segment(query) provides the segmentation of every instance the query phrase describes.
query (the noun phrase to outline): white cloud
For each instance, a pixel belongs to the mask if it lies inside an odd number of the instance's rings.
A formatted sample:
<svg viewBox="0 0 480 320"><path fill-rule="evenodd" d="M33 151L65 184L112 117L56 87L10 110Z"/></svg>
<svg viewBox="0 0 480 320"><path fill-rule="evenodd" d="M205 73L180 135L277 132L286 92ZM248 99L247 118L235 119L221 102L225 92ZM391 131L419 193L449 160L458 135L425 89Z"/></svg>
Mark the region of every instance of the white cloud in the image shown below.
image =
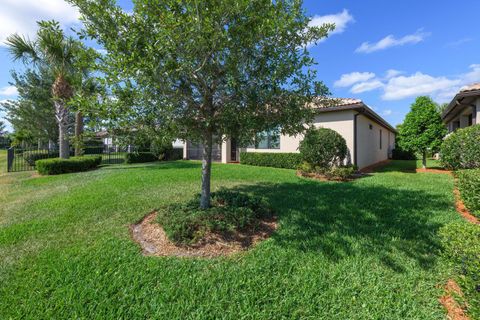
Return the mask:
<svg viewBox="0 0 480 320"><path fill-rule="evenodd" d="M335 24L335 29L329 33L329 36L342 33L346 30L348 24L352 23L355 21L353 17L348 10L344 9L341 13L327 15L321 16L314 16L308 25L312 26L319 27L327 23L331 23ZM324 38L319 41L321 42L327 40ZM314 44L309 44L312 45Z"/></svg>
<svg viewBox="0 0 480 320"><path fill-rule="evenodd" d="M364 82L369 80L375 77L375 74L370 72L351 72L353 73L343 74L339 80L335 81L334 86L337 87L347 87L359 82Z"/></svg>
<svg viewBox="0 0 480 320"><path fill-rule="evenodd" d="M14 86L5 86L7 87L0 88L0 96L16 96L18 93L17 88Z"/></svg>
<svg viewBox="0 0 480 320"><path fill-rule="evenodd" d="M383 110L381 114L383 116L387 116L392 115L393 111L389 109L385 109L387 110Z"/></svg>
<svg viewBox="0 0 480 320"><path fill-rule="evenodd" d="M390 69L386 71L386 79L389 79L395 77L404 73L404 72L398 70L392 69Z"/></svg>
<svg viewBox="0 0 480 320"><path fill-rule="evenodd" d="M408 44L415 44L423 41L430 33L424 32L420 30L415 33L397 39L393 35L389 35L379 41L375 43L364 42L354 51L360 53L370 53L381 50L397 46L402 46Z"/></svg>
<svg viewBox="0 0 480 320"><path fill-rule="evenodd" d="M463 44L473 41L473 38L465 37L467 38L462 38L455 41L450 42L446 44L446 47L457 47Z"/></svg>
<svg viewBox="0 0 480 320"><path fill-rule="evenodd" d="M435 77L419 72L409 76L400 76L390 79L385 86L385 91L382 97L385 100L400 100L404 98L422 95L431 95L451 88L457 86L461 83L459 79L452 80L445 77Z"/></svg>
<svg viewBox="0 0 480 320"><path fill-rule="evenodd" d="M361 82L354 85L350 90L350 92L356 94L360 93L374 90L380 88L381 88L385 85L379 80L373 80L371 81Z"/></svg>
<svg viewBox="0 0 480 320"><path fill-rule="evenodd" d="M361 73L357 72L342 75L340 79L335 82L335 86L340 87L350 87L349 92L357 94L377 89L381 89L383 92L381 96L383 100L400 100L421 95L430 95L435 100L440 103L446 102L450 101L453 97L463 86L480 81L480 64L471 64L467 72L453 76L434 76L420 72L406 75L402 72L392 69L385 71L385 78L377 77L374 73L366 72Z"/></svg>
<svg viewBox="0 0 480 320"><path fill-rule="evenodd" d="M33 38L36 32L37 28L36 22L40 20L49 20L54 19L60 22L63 27L70 26L79 21L79 11L63 0L0 0L0 45L4 45L4 42L8 36L14 33L18 33Z"/></svg>

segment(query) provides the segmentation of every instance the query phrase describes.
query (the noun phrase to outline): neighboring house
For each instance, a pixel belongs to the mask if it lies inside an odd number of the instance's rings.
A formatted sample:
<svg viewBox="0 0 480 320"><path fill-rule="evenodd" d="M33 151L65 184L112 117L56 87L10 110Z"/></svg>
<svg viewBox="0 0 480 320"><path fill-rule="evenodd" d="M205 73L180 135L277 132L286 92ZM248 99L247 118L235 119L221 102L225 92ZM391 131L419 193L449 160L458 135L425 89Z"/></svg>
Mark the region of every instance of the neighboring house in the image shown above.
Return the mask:
<svg viewBox="0 0 480 320"><path fill-rule="evenodd" d="M465 87L460 90L446 108L442 115L442 119L448 129L449 134L459 128L463 128L471 125L480 124L480 83L476 83Z"/></svg>
<svg viewBox="0 0 480 320"><path fill-rule="evenodd" d="M395 145L396 130L386 121L360 100L354 99L336 99L337 103L333 106L327 106L317 107L317 113L312 124L316 127L330 128L338 132L345 138L349 152L348 162L355 165L360 169L388 159ZM282 135L277 132L263 133L254 146L240 148L234 139L225 141L220 145L214 146L213 157L214 161L220 161L224 163L239 161L240 151L250 152L297 153L300 143L303 139L303 135L292 136ZM184 144L184 158L198 160L202 159L202 145L189 142Z"/></svg>

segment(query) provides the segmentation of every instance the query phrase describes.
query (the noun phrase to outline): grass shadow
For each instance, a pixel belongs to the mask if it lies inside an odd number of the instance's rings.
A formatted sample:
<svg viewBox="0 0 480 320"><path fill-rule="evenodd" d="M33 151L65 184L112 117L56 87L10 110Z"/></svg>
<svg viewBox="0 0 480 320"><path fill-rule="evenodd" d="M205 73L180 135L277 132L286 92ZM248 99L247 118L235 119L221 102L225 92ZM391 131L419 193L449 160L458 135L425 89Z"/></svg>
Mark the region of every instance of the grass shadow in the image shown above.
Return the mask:
<svg viewBox="0 0 480 320"><path fill-rule="evenodd" d="M282 228L273 237L276 245L302 251L322 254L325 258L336 261L352 255L361 254L379 259L383 264L398 272L402 272L406 257L417 261L422 268L431 268L435 260L440 245L436 236L437 231L442 225L436 222L432 218L438 210L443 210L450 204L448 199L416 190L392 189L380 186L369 186L352 183L327 183L305 182L303 183L261 184L236 187L237 190L265 196L273 205L280 218Z"/></svg>

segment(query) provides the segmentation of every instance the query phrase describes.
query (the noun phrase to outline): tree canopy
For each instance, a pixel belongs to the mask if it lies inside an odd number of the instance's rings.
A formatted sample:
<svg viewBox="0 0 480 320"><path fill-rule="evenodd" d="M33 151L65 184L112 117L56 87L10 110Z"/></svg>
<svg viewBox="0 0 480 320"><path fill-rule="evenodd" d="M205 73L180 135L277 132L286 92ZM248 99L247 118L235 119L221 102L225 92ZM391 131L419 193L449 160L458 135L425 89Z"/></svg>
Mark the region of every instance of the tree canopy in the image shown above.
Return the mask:
<svg viewBox="0 0 480 320"><path fill-rule="evenodd" d="M446 128L442 121L438 106L430 97L421 96L416 99L399 130L399 141L400 147L404 150L421 153L423 157L423 166L426 167L426 155L427 151L434 152L438 151L442 143L442 139L446 133Z"/></svg>
<svg viewBox="0 0 480 320"><path fill-rule="evenodd" d="M56 122L52 99L51 88L54 79L52 73L46 68L41 68L37 70L28 69L22 74L12 71L13 85L18 89L18 99L1 103L6 112L6 118L12 125L14 131L25 131L30 132L34 139L45 141L55 141L58 137L58 127Z"/></svg>
<svg viewBox="0 0 480 320"><path fill-rule="evenodd" d="M320 82L316 82L316 72L311 68L315 63L306 47L326 36L335 26L309 27L310 18L306 16L300 0L271 1L267 0L210 0L200 1L166 0L137 0L131 13L124 12L113 0L104 1L88 0L68 0L79 7L86 29L85 35L94 39L106 49L108 54L103 57L102 67L113 96L108 113L120 122L138 116L149 121L150 125L171 136L204 144L201 208L209 207L211 154L213 143L231 137L244 142L253 139L256 133L279 127L282 133L295 134L304 130L303 122L312 118L312 109L309 105L315 97L327 95L328 89Z"/></svg>

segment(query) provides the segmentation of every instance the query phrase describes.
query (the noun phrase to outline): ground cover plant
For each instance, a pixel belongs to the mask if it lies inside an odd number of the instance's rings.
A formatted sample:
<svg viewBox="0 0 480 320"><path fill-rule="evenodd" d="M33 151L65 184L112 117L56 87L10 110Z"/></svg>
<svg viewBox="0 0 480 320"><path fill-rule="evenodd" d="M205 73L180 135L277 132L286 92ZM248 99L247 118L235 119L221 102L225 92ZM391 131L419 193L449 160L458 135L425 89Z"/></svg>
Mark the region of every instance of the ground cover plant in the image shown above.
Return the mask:
<svg viewBox="0 0 480 320"><path fill-rule="evenodd" d="M262 219L272 217L272 211L265 199L259 197L233 191L224 189L211 194L211 207L207 209L199 209L199 194L191 200L185 203L173 204L159 210L157 221L164 229L170 240L176 243L183 244L192 244L197 242L208 233L218 233L233 232L247 228L255 229L255 225Z"/></svg>
<svg viewBox="0 0 480 320"><path fill-rule="evenodd" d="M395 168L396 162L382 172L347 183L320 182L295 177L295 170L214 164L213 190L223 187L265 197L278 217L279 228L270 238L247 252L227 258L206 259L148 258L141 255L139 247L132 241L127 227L155 209L190 199L198 192L199 162L178 161L144 164L107 166L89 172L32 178L29 172L0 175L0 313L3 318L187 318L268 319L277 318L354 319L363 318L414 319L441 319L445 314L437 299L443 294L441 286L452 271L444 262L438 230L448 223L461 219L454 209L453 178L447 175L402 172ZM400 167L408 167L416 162L406 161Z"/></svg>

